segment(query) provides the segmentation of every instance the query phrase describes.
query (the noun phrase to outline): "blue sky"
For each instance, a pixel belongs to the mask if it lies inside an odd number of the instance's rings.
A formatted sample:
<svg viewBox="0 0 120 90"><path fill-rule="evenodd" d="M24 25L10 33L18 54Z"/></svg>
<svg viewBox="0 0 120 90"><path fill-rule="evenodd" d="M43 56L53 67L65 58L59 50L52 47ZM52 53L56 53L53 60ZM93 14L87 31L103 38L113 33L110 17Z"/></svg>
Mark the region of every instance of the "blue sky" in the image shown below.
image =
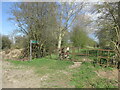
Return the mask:
<svg viewBox="0 0 120 90"><path fill-rule="evenodd" d="M0 31L2 29L2 33L2 34L7 35L8 35L15 29L15 25L12 23L10 23L12 22L7 19L12 16L10 15L9 11L11 6L12 6L13 2L2 2L2 27L3 28L0 28ZM1 24L0 23L0 27L1 27Z"/></svg>
<svg viewBox="0 0 120 90"><path fill-rule="evenodd" d="M2 10L1 7L2 9L2 3L0 1L0 33L2 30L2 12L1 14Z"/></svg>

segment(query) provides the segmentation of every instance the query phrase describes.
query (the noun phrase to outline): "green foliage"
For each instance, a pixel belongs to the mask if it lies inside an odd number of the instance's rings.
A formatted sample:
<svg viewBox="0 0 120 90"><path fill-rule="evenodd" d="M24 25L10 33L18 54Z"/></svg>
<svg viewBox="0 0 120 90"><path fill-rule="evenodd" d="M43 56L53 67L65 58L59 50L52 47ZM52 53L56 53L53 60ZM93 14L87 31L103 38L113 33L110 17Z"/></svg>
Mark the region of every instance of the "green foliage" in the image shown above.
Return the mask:
<svg viewBox="0 0 120 90"><path fill-rule="evenodd" d="M16 36L15 39L15 43L11 45L13 46L10 47L18 49L25 48L27 43L29 43L26 36Z"/></svg>
<svg viewBox="0 0 120 90"><path fill-rule="evenodd" d="M88 37L86 32L83 30L78 26L77 26L73 28L72 36L71 37L71 41L73 42L73 46L78 47L85 47L87 44Z"/></svg>
<svg viewBox="0 0 120 90"><path fill-rule="evenodd" d="M88 38L87 44L88 46L94 48L92 47L97 47L97 45L98 43L92 39L90 38Z"/></svg>
<svg viewBox="0 0 120 90"><path fill-rule="evenodd" d="M4 36L3 34L2 39L2 49L10 49L11 47L12 42L11 41L8 36Z"/></svg>
<svg viewBox="0 0 120 90"><path fill-rule="evenodd" d="M81 27L77 25L77 26L74 27L72 32L70 33L72 34L70 40L71 38L71 40L73 44L73 46L78 47L84 48L85 47L89 46L94 47L97 43L92 39L88 37L88 34L83 27L82 29Z"/></svg>

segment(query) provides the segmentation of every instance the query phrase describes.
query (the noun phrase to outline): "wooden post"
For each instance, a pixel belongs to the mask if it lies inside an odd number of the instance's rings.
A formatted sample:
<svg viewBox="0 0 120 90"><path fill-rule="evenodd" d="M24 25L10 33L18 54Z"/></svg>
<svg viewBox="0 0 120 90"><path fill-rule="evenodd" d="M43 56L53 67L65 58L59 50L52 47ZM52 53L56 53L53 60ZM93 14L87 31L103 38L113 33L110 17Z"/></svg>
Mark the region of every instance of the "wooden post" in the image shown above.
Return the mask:
<svg viewBox="0 0 120 90"><path fill-rule="evenodd" d="M88 58L89 56L89 48L88 50Z"/></svg>
<svg viewBox="0 0 120 90"><path fill-rule="evenodd" d="M30 62L32 59L32 40L30 40Z"/></svg>
<svg viewBox="0 0 120 90"><path fill-rule="evenodd" d="M108 67L110 59L109 52L108 50L108 56L107 67Z"/></svg>
<svg viewBox="0 0 120 90"><path fill-rule="evenodd" d="M76 53L75 52L75 47L73 47L72 52L73 56L72 54L73 61L74 61Z"/></svg>
<svg viewBox="0 0 120 90"><path fill-rule="evenodd" d="M88 61L87 50L86 48L86 50L86 57Z"/></svg>
<svg viewBox="0 0 120 90"><path fill-rule="evenodd" d="M99 62L99 53L98 55L99 51L98 49L97 52L97 65Z"/></svg>

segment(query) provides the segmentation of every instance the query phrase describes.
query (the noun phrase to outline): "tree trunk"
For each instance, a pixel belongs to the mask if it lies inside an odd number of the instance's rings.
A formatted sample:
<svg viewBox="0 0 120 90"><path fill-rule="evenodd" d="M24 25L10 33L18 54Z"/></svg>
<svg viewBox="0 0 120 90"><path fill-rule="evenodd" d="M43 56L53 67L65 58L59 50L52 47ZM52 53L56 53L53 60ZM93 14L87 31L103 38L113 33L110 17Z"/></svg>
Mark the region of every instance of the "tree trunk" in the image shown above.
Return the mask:
<svg viewBox="0 0 120 90"><path fill-rule="evenodd" d="M62 37L62 33L59 33L58 42L58 59L62 60L61 59L61 51L62 53L61 48Z"/></svg>
<svg viewBox="0 0 120 90"><path fill-rule="evenodd" d="M58 40L58 50L60 50L61 46L62 38L62 34L60 32Z"/></svg>

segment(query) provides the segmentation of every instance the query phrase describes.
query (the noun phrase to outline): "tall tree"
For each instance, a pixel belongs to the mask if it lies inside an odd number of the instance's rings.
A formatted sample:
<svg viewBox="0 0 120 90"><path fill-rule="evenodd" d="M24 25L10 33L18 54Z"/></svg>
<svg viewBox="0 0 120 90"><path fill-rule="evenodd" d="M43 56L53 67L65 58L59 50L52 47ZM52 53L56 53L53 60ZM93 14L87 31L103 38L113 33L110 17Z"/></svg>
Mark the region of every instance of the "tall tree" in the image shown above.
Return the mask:
<svg viewBox="0 0 120 90"><path fill-rule="evenodd" d="M86 46L88 41L88 37L86 31L82 28L79 26L75 26L73 29L71 39L72 43L73 41L73 46L77 47L81 47L82 48Z"/></svg>
<svg viewBox="0 0 120 90"><path fill-rule="evenodd" d="M92 41L88 36L88 35L90 31L89 32L90 29L88 27L91 23L92 22L89 16L85 13L83 13L83 14L78 16L76 22L74 22L74 25L71 34L72 32L71 41L72 41L74 46L80 47L83 48L83 47L91 45L88 41L88 40Z"/></svg>
<svg viewBox="0 0 120 90"><path fill-rule="evenodd" d="M119 22L120 15L119 10L120 12L120 2L109 3L105 2L103 3L101 3L97 5L97 13L101 14L99 16L98 23L99 27L98 38L100 38L100 41L104 42L102 41L106 40L104 41L108 41L107 45L109 43L110 45L113 44L115 51L119 60L120 56L120 24L119 26L120 20Z"/></svg>
<svg viewBox="0 0 120 90"><path fill-rule="evenodd" d="M22 33L28 37L27 46L26 48L28 49L27 51L29 52L29 44L30 40L35 40L40 41L40 48L43 48L44 45L44 48L47 47L48 43L48 41L50 45L51 43L51 42L55 44L56 43L51 41L55 40L54 41L56 40L54 31L55 31L56 28L57 30L56 23L57 25L56 21L55 10L54 6L55 8L55 3L49 3L41 2L43 3L36 2L32 3L28 2L24 2L20 3L15 3L11 10L11 15L12 13L13 17L9 19L14 20L18 29L18 31L22 32Z"/></svg>
<svg viewBox="0 0 120 90"><path fill-rule="evenodd" d="M64 36L67 30L71 27L77 16L79 14L83 7L83 3L78 3L72 2L68 3L70 2L65 2L63 3L62 1L61 3L57 3L57 11L58 15L57 13L58 28L58 49L62 48L61 47L61 43Z"/></svg>

